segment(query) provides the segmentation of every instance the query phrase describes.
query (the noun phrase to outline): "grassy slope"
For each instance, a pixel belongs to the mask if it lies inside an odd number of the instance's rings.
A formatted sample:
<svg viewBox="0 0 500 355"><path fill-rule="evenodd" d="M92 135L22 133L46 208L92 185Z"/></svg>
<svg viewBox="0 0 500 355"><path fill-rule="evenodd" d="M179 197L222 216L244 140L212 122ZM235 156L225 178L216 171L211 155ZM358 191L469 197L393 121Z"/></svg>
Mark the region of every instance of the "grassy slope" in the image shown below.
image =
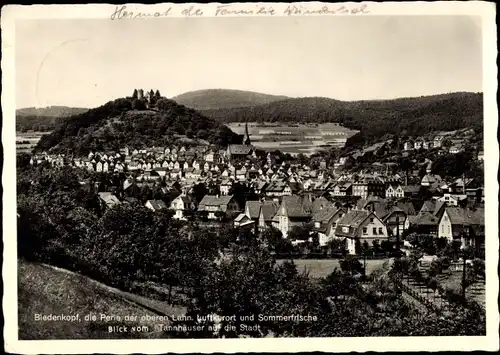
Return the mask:
<svg viewBox="0 0 500 355"><path fill-rule="evenodd" d="M276 101L288 99L287 97L240 90L218 89L210 89L206 90L200 90L187 92L172 98L177 102L188 107L198 110L205 110L225 108L245 107L265 104Z"/></svg>
<svg viewBox="0 0 500 355"><path fill-rule="evenodd" d="M42 265L20 261L18 265L19 285L18 289L19 321L19 338L23 340L34 339L92 339L131 338L166 338L169 334L152 332L140 333L107 333L108 326L121 325L145 325L152 329L154 325L160 322L127 322L123 320L124 315L154 316L155 313L126 300L119 291L115 293L112 289L83 276ZM79 314L82 321L73 323L61 321L34 321L34 313L47 315L52 314ZM107 321L87 322L83 320L84 316L91 313L97 315L104 314L122 317L122 321ZM166 314L183 313L166 307L160 308L159 304L150 303L151 308L160 309ZM125 293L125 297L138 303L144 304L148 299Z"/></svg>

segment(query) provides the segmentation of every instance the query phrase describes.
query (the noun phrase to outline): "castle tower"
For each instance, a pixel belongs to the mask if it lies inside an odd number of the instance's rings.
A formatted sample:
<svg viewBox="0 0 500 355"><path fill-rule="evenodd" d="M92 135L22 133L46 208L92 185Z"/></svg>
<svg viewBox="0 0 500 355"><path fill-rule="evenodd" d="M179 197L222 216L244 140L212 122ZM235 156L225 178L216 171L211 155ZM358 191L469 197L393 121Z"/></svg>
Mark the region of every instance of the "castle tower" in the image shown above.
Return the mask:
<svg viewBox="0 0 500 355"><path fill-rule="evenodd" d="M251 142L248 130L248 122L246 122L245 125L245 133L243 139L243 144L246 145L251 145Z"/></svg>
<svg viewBox="0 0 500 355"><path fill-rule="evenodd" d="M139 89L138 92L138 100L143 100L144 98L144 91L143 89Z"/></svg>

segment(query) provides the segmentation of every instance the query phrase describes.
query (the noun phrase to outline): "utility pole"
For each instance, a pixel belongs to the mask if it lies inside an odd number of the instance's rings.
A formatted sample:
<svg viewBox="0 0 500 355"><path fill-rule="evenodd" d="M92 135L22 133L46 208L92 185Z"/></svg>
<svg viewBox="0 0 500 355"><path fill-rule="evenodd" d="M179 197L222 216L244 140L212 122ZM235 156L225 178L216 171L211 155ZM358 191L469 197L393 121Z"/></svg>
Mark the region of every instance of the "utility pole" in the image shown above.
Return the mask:
<svg viewBox="0 0 500 355"><path fill-rule="evenodd" d="M397 283L402 282L401 279L401 272L400 268L402 267L401 262L400 254L399 235L399 215L396 215L396 222L397 226L396 235L396 258L395 262L397 263L397 269L398 267L397 274ZM397 294L401 293L400 292L400 288L398 284L397 286Z"/></svg>
<svg viewBox="0 0 500 355"><path fill-rule="evenodd" d="M463 262L462 279L462 297L465 302L466 299L466 293L465 295L466 287L466 256L467 252L466 251L466 247L464 246L462 254L463 258Z"/></svg>

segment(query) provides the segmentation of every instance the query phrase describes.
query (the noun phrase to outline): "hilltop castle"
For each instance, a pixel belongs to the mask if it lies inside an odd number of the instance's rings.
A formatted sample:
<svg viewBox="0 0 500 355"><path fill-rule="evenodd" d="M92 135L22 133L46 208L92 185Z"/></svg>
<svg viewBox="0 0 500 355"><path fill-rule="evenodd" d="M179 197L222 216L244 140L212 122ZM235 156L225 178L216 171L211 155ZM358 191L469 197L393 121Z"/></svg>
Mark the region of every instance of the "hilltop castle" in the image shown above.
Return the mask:
<svg viewBox="0 0 500 355"><path fill-rule="evenodd" d="M146 106L148 109L157 99L161 98L161 94L160 94L159 90L153 91L153 89L150 90L145 92L143 89L135 89L133 93L132 98L135 99L142 101Z"/></svg>

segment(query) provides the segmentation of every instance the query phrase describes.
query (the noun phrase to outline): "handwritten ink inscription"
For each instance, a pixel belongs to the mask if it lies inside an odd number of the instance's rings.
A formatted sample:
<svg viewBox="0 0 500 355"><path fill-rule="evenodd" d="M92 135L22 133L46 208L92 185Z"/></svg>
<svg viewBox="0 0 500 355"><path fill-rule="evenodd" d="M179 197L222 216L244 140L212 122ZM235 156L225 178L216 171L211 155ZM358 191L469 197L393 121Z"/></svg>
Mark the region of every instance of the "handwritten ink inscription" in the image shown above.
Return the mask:
<svg viewBox="0 0 500 355"><path fill-rule="evenodd" d="M114 11L111 16L111 20L131 19L144 18L157 18L164 17L168 16L172 8L170 7L162 11L150 12L141 12L127 11L127 5L123 5L121 6L116 6Z"/></svg>
<svg viewBox="0 0 500 355"><path fill-rule="evenodd" d="M272 16L276 13L273 7L268 6L266 7L261 5L257 5L254 9L249 8L245 9L235 9L230 5L218 5L215 10L215 16L248 15L268 15Z"/></svg>
<svg viewBox="0 0 500 355"><path fill-rule="evenodd" d="M317 8L311 7L304 7L301 5L293 5L288 5L283 14L289 16L296 15L323 15L346 14L354 14L369 13L367 6L367 4L363 4L349 8L343 5L338 7L322 6Z"/></svg>
<svg viewBox="0 0 500 355"><path fill-rule="evenodd" d="M316 6L304 6L300 4L290 4L283 10L278 11L273 7L260 4L243 8L229 4L225 5L218 5L209 11L191 5L188 7L181 9L180 14L187 17L192 17L213 16L217 17L242 15L245 16L275 16L273 15L290 16L319 15L352 14L363 14L370 13L367 4L360 4L356 6L347 6L343 5L339 6L326 5ZM140 11L132 11L128 10L126 5L120 6L116 6L114 11L111 15L111 20L146 18L158 18L170 16L174 16L171 6L159 11L146 12Z"/></svg>

